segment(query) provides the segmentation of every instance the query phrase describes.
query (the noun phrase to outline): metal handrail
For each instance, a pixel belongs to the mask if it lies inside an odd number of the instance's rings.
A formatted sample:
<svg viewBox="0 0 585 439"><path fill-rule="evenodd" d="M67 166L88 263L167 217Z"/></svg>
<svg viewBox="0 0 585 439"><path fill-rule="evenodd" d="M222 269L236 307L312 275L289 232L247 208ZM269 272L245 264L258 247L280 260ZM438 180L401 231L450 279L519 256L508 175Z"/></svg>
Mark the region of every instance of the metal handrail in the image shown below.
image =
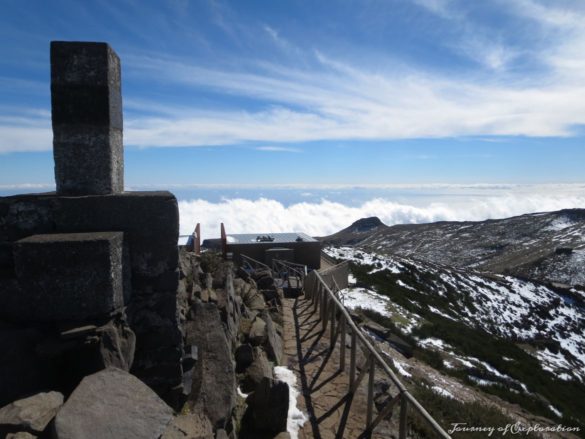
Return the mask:
<svg viewBox="0 0 585 439"><path fill-rule="evenodd" d="M271 270L269 266L263 263L243 254L240 255L240 256L242 260L242 263L247 265L250 269L255 270L259 268L259 267L264 269Z"/></svg>
<svg viewBox="0 0 585 439"><path fill-rule="evenodd" d="M293 273L301 278L303 281L307 273L307 268L305 265L293 263L292 262L276 259L272 259L272 266L273 270L277 270L280 268L286 269L287 273Z"/></svg>
<svg viewBox="0 0 585 439"><path fill-rule="evenodd" d="M405 439L407 426L406 419L408 405L412 405L439 436L445 438L451 438L448 434L408 391L396 375L372 345L366 338L362 331L356 326L347 310L328 286L318 271L313 271L317 285L313 285L314 290L310 292L310 298L314 306L315 312L318 306L324 330L326 330L328 321L331 320L331 333L330 342L332 351L337 343L337 337L341 332L340 355L340 368L345 370L345 342L346 332L349 328L351 335L350 372L349 391L352 395L368 370L370 376L368 382L368 401L366 419L366 426L362 437L369 437L376 425L390 413L393 405L400 401L399 439ZM380 367L398 389L399 393L380 411L376 419L372 420L373 410L373 388L374 382L373 378L376 366ZM355 376L355 360L358 341L362 343L367 352L367 362L356 380ZM310 291L305 285L305 295ZM337 314L339 317L339 324L336 325ZM338 326L337 333L334 326Z"/></svg>

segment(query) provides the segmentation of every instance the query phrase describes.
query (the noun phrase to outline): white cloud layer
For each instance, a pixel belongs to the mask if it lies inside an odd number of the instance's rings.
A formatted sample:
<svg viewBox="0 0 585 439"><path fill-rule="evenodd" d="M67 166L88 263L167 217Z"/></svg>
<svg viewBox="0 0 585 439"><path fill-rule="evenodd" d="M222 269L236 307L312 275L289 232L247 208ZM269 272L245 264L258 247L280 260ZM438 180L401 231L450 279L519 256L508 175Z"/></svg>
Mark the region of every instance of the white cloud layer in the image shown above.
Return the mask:
<svg viewBox="0 0 585 439"><path fill-rule="evenodd" d="M433 202L423 206L397 203L386 199L376 198L354 207L337 202L323 200L318 203L298 203L287 206L273 199L260 198L255 200L243 199L228 199L215 203L200 199L179 202L181 234L190 234L197 223L201 223L203 238L215 238L219 236L220 222L225 223L227 233L304 232L312 236L325 236L341 230L360 218L377 216L387 225L410 223L424 223L442 221L484 220L490 218L504 218L528 213L559 210L566 208L577 208L585 206L585 192L569 194L511 193L496 196L478 197L469 197L451 202Z"/></svg>

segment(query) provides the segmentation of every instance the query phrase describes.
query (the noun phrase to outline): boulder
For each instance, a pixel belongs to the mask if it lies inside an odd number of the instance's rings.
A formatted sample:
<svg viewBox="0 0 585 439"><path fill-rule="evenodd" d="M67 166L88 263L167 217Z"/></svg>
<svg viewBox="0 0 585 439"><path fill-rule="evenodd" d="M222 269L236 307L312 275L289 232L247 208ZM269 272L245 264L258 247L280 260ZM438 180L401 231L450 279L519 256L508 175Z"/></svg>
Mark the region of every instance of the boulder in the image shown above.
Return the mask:
<svg viewBox="0 0 585 439"><path fill-rule="evenodd" d="M219 310L215 304L198 302L194 304L192 309L194 319L189 323L187 331L187 344L197 345L198 360L193 371L193 381L191 399L202 406L204 412L210 420L215 429L224 427L230 418L236 399L236 388L234 363L230 346L226 337Z"/></svg>
<svg viewBox="0 0 585 439"><path fill-rule="evenodd" d="M114 368L109 368L95 374L85 377L69 398L57 415L55 422L55 435L56 439L113 438L137 439L148 438L157 439L164 433L173 416L173 412L148 386L132 375L120 369Z"/></svg>
<svg viewBox="0 0 585 439"><path fill-rule="evenodd" d="M33 396L15 401L5 406L0 409L0 433L25 431L29 432L42 433L57 413L63 404L64 398L62 394L52 390L51 392L39 393Z"/></svg>
<svg viewBox="0 0 585 439"><path fill-rule="evenodd" d="M252 324L249 334L249 338L252 345L256 346L264 344L267 338L267 325L265 321L260 317L256 317L256 318Z"/></svg>
<svg viewBox="0 0 585 439"><path fill-rule="evenodd" d="M266 268L264 269L257 269L253 271L251 276L254 281L258 282L259 279L269 277L267 278L272 278L272 272L270 269Z"/></svg>
<svg viewBox="0 0 585 439"><path fill-rule="evenodd" d="M257 387L264 378L272 379L273 377L272 367L267 358L263 350L259 348L255 348L255 358L251 365L246 370L245 376L242 382L242 391L246 393L251 392Z"/></svg>
<svg viewBox="0 0 585 439"><path fill-rule="evenodd" d="M270 303L274 305L280 305L280 299L278 291L274 286L273 288L260 290L263 296L266 303Z"/></svg>
<svg viewBox="0 0 585 439"><path fill-rule="evenodd" d="M265 276L256 280L257 286L260 290L270 289L274 288L274 279L270 276Z"/></svg>
<svg viewBox="0 0 585 439"><path fill-rule="evenodd" d="M253 322L253 320L248 318L242 318L240 321L238 331L240 335L244 336L244 338L250 337L249 336Z"/></svg>
<svg viewBox="0 0 585 439"><path fill-rule="evenodd" d="M188 414L178 416L173 419L160 439L214 439L213 429L210 421L203 413L199 412L198 413Z"/></svg>
<svg viewBox="0 0 585 439"><path fill-rule="evenodd" d="M129 371L132 365L135 351L136 339L134 332L125 324L116 325L114 322L110 322L97 330L100 337L100 343L99 347L100 357L104 368L112 366Z"/></svg>
<svg viewBox="0 0 585 439"><path fill-rule="evenodd" d="M244 300L244 304L251 310L262 310L266 308L266 305L263 296L256 290L250 290L252 291Z"/></svg>
<svg viewBox="0 0 585 439"><path fill-rule="evenodd" d="M10 433L6 435L5 439L37 439L37 436L27 432L18 432L16 433Z"/></svg>
<svg viewBox="0 0 585 439"><path fill-rule="evenodd" d="M264 378L246 400L248 405L247 416L247 420L250 424L249 427L258 432L269 433L273 435L286 431L289 403L289 391L288 384L282 382Z"/></svg>
<svg viewBox="0 0 585 439"><path fill-rule="evenodd" d="M243 344L238 347L235 352L236 368L236 372L240 373L250 366L254 360L254 354L253 347L249 344Z"/></svg>
<svg viewBox="0 0 585 439"><path fill-rule="evenodd" d="M261 316L263 320L266 324L266 339L265 346L268 353L270 359L272 360L278 365L282 364L283 350L283 345L281 336L277 333L276 326L267 312Z"/></svg>

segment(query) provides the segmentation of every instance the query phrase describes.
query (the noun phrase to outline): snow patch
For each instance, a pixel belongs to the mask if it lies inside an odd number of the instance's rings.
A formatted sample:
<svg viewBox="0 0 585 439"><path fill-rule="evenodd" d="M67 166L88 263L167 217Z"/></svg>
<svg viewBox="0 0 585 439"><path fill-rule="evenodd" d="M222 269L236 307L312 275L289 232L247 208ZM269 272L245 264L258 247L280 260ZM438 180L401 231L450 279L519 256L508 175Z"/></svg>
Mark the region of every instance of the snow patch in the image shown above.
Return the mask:
<svg viewBox="0 0 585 439"><path fill-rule="evenodd" d="M406 370L401 363L394 359L392 359L393 361L393 363L399 374L405 377L409 377L408 378L412 377L412 374L407 371Z"/></svg>
<svg viewBox="0 0 585 439"><path fill-rule="evenodd" d="M443 388L435 385L431 387L431 390L441 396L443 396L451 399L455 399L454 395L450 392Z"/></svg>
<svg viewBox="0 0 585 439"><path fill-rule="evenodd" d="M562 418L562 412L561 412L553 406L551 405L548 406L548 407L554 414L560 418Z"/></svg>
<svg viewBox="0 0 585 439"><path fill-rule="evenodd" d="M386 317L390 317L390 313L387 308L387 307L390 302L389 298L381 295L372 290L364 288L349 288L338 291L338 293L341 300L345 307L353 310L357 308L360 308L372 310Z"/></svg>

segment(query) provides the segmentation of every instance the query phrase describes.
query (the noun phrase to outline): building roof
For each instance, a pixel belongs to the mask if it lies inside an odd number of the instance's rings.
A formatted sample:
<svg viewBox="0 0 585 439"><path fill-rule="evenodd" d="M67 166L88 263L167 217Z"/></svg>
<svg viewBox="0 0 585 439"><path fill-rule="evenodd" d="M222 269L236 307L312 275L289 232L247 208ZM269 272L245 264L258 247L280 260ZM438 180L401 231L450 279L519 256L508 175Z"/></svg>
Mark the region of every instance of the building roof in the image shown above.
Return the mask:
<svg viewBox="0 0 585 439"><path fill-rule="evenodd" d="M268 233L246 234L231 234L227 235L227 244L255 244L264 243L281 244L286 243L309 242L317 242L317 240L304 233L299 233L296 232L292 233Z"/></svg>

